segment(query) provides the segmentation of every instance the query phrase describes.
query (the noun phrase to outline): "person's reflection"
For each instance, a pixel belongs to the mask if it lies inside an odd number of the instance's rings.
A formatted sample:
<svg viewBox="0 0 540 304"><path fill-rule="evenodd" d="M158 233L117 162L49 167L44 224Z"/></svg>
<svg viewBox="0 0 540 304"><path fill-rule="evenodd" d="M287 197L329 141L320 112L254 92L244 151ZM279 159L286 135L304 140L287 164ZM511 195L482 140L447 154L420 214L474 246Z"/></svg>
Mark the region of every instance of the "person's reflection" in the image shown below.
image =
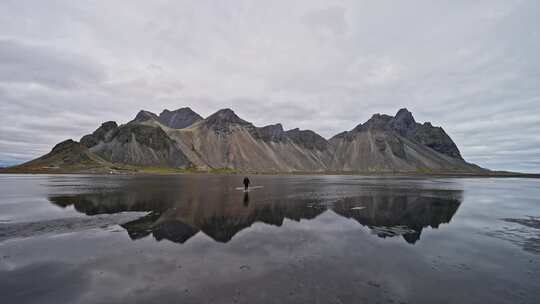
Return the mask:
<svg viewBox="0 0 540 304"><path fill-rule="evenodd" d="M244 192L243 203L246 208L249 204L249 196L248 192L246 192L245 193Z"/></svg>

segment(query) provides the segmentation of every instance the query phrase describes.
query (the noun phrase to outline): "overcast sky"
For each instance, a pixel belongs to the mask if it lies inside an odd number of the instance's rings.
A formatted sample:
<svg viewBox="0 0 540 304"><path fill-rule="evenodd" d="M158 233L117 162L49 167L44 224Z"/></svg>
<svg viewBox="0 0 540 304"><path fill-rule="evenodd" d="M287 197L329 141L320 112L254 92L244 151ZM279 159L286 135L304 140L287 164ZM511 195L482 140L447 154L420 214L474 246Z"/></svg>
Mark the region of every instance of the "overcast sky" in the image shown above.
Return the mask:
<svg viewBox="0 0 540 304"><path fill-rule="evenodd" d="M407 107L419 122L429 121L444 128L457 144L466 160L494 169L540 172L540 1L496 0L482 1L460 0L442 1L290 1L145 1L89 1L1 0L0 8L0 165L20 163L48 152L54 144L69 138L77 140L109 119L125 124L142 108L155 112L189 106L204 117L223 107L232 108L240 116L258 126L280 122L287 128L311 129L326 137L352 128L375 113L395 114L400 107Z"/></svg>

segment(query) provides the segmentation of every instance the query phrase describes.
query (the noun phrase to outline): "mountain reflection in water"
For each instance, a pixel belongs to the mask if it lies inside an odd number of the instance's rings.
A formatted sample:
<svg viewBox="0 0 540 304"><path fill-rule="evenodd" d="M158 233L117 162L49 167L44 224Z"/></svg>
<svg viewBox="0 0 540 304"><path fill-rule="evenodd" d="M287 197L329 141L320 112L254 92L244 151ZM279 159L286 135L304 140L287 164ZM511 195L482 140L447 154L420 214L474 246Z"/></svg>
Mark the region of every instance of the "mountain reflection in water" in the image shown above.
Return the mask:
<svg viewBox="0 0 540 304"><path fill-rule="evenodd" d="M73 206L75 210L87 215L108 214L130 211L149 212L147 215L121 225L128 233L132 241L151 235L158 241L165 239L178 243L184 243L197 233L202 232L217 242L227 243L239 232L257 222L281 227L285 219L294 221L311 220L326 212L333 212L345 219L352 219L371 230L373 234L382 238L400 236L407 242L413 244L419 240L422 230L427 227L438 228L440 224L449 223L462 202L462 190L427 190L420 188L396 189L385 187L361 187L351 192L327 194L322 188L303 192L291 191L270 186L263 190L246 193L235 191L234 185L225 184L202 189L193 185L182 185L178 187L148 187L127 184L111 191L105 191L49 196L49 202L62 207Z"/></svg>

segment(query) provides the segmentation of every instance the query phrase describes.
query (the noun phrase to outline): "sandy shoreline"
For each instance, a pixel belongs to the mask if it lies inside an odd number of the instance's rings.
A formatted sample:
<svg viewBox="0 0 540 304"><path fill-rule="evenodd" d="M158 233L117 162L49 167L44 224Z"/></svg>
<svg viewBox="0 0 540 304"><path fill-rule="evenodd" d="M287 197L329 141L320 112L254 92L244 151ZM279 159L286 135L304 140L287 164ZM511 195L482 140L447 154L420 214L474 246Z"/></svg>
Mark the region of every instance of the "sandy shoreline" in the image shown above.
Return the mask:
<svg viewBox="0 0 540 304"><path fill-rule="evenodd" d="M72 171L74 170L22 170L5 168L0 170L0 174L28 174L32 175L39 174L49 175L54 174L74 174L97 175L152 175L201 174L221 174L244 175L318 175L322 176L327 175L340 175L347 176L351 175L360 176L376 176L399 177L412 176L419 177L423 176L432 177L453 177L457 178L462 177L487 177L510 178L540 178L540 174L536 173L527 173L496 171L491 171L483 173L473 172L469 173L465 172L417 172L413 171L409 172L334 172L330 171L320 172L263 172L224 170L201 171L191 170L186 170L167 168L152 169L116 170L107 171L101 170L94 171L90 170Z"/></svg>

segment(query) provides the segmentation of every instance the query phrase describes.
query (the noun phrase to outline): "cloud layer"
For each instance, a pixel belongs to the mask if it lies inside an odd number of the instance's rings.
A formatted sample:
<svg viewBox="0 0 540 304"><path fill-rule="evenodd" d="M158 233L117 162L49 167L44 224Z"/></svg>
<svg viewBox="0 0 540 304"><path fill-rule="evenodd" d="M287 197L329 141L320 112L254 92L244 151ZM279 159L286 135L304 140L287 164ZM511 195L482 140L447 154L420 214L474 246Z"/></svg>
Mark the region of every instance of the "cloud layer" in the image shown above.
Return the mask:
<svg viewBox="0 0 540 304"><path fill-rule="evenodd" d="M314 130L327 137L351 128L376 113L394 114L401 107L408 107L419 121L428 121L443 126L456 142L467 160L494 169L540 172L540 61L537 57L540 52L540 3L536 1L505 0L497 1L394 1L223 1L37 1L8 1L0 3L0 165L19 163L48 152L54 144L67 138L78 139L106 120L129 121L140 108L156 112L188 106L205 116L222 107L231 107L242 117L258 125L280 122L287 128L297 127Z"/></svg>

